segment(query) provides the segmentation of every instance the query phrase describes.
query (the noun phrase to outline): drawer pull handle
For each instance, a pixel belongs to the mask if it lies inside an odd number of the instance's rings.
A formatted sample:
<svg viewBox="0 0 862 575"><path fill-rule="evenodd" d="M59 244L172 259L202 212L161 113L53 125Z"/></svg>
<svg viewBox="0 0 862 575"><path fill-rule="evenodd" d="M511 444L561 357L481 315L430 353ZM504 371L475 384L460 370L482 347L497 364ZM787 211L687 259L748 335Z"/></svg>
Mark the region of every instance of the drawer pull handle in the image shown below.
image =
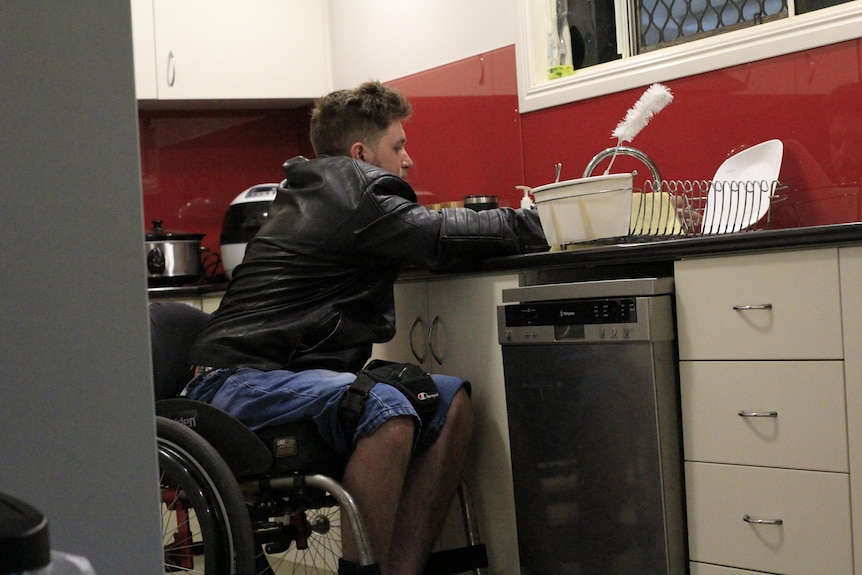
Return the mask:
<svg viewBox="0 0 862 575"><path fill-rule="evenodd" d="M778 418L778 411L748 411L740 410L738 413L739 416L744 417L763 417Z"/></svg>
<svg viewBox="0 0 862 575"><path fill-rule="evenodd" d="M438 364L443 365L443 359L439 356L437 351L434 346L434 341L433 337L436 329L441 320L439 316L435 316L435 317L430 326L428 332L428 346L432 356L437 362Z"/></svg>
<svg viewBox="0 0 862 575"><path fill-rule="evenodd" d="M410 328L409 333L409 345L411 353L418 363L422 364L425 360L427 356L426 354L418 354L414 345L414 333L417 327L421 327L424 323L423 319L418 315L414 320Z"/></svg>
<svg viewBox="0 0 862 575"><path fill-rule="evenodd" d="M169 51L168 57L167 70L167 83L169 87L173 87L175 82L176 66L176 62L175 57L173 51Z"/></svg>
<svg viewBox="0 0 862 575"><path fill-rule="evenodd" d="M754 518L747 514L742 517L744 521L751 524L768 525L783 525L783 519L762 519Z"/></svg>
<svg viewBox="0 0 862 575"><path fill-rule="evenodd" d="M734 305L733 308L736 311L761 310L770 310L774 307L770 302L765 304L747 305Z"/></svg>

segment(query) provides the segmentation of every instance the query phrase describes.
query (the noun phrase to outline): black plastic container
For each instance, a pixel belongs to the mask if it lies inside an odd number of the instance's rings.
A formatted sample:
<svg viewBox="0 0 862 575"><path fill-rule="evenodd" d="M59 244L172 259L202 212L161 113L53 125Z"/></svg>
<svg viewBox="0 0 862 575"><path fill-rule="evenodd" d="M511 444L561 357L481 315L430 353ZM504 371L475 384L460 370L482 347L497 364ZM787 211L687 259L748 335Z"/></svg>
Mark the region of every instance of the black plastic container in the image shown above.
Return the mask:
<svg viewBox="0 0 862 575"><path fill-rule="evenodd" d="M47 520L39 511L27 504L13 497L0 493L0 574L5 575L26 572L40 573L42 568L48 566L51 560Z"/></svg>

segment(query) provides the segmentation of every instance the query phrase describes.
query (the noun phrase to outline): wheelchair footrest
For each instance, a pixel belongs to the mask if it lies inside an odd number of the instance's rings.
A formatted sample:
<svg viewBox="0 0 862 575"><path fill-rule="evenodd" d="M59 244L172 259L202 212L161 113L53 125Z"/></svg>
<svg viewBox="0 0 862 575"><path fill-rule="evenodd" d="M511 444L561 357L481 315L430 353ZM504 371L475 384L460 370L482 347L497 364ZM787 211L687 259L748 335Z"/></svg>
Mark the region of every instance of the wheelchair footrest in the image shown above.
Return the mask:
<svg viewBox="0 0 862 575"><path fill-rule="evenodd" d="M431 553L423 575L453 575L470 571L480 568L488 567L487 547L483 544L447 550Z"/></svg>

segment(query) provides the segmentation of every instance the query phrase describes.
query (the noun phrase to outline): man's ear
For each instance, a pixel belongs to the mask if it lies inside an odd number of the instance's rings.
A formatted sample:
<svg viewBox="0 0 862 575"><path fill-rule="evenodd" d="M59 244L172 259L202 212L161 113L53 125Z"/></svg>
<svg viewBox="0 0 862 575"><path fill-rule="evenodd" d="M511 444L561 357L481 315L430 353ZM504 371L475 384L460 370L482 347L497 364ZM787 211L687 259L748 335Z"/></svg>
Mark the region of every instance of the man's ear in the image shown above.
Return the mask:
<svg viewBox="0 0 862 575"><path fill-rule="evenodd" d="M349 154L351 158L357 160L364 161L365 148L362 142L357 141L350 147Z"/></svg>

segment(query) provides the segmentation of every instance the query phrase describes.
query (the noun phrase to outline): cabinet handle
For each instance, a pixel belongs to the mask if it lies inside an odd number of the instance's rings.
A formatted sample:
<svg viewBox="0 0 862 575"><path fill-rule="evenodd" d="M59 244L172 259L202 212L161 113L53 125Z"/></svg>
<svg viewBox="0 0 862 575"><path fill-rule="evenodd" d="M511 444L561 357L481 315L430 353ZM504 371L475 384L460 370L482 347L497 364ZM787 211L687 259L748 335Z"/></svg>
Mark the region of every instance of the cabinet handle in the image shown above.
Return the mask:
<svg viewBox="0 0 862 575"><path fill-rule="evenodd" d="M442 365L443 363L442 359L438 355L434 347L433 339L433 335L436 327L440 322L439 316L435 316L428 331L428 342L429 348L433 358L437 361L438 364Z"/></svg>
<svg viewBox="0 0 862 575"><path fill-rule="evenodd" d="M173 52L169 51L168 57L167 68L167 82L169 87L173 87L175 80L175 74L176 70L175 59Z"/></svg>
<svg viewBox="0 0 862 575"><path fill-rule="evenodd" d="M424 354L420 356L416 351L414 344L414 333L416 328L424 324L423 319L418 315L414 320L409 331L409 342L410 350L413 356L420 364L424 362L427 356Z"/></svg>
<svg viewBox="0 0 862 575"><path fill-rule="evenodd" d="M773 304L769 303L764 304L746 305L734 305L733 308L736 311L761 310L770 310L773 308Z"/></svg>
<svg viewBox="0 0 862 575"><path fill-rule="evenodd" d="M743 521L751 524L768 525L783 525L783 519L762 519L754 518L747 514L743 515Z"/></svg>
<svg viewBox="0 0 862 575"><path fill-rule="evenodd" d="M740 410L738 413L739 416L744 417L763 417L778 418L778 411L765 411L761 412L755 411L748 411Z"/></svg>

